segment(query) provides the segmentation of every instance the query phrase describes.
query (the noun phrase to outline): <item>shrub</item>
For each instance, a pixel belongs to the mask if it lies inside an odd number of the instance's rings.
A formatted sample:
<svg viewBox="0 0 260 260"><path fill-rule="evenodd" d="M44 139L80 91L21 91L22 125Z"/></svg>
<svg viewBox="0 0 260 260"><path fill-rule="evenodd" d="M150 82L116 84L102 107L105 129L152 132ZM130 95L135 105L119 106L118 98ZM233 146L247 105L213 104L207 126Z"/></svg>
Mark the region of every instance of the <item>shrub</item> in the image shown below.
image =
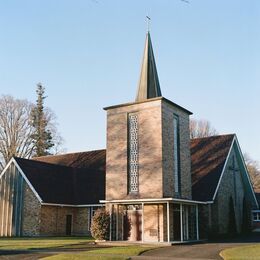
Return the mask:
<svg viewBox="0 0 260 260"><path fill-rule="evenodd" d="M92 219L91 224L91 235L97 240L107 240L109 237L110 220L110 216L109 212L104 209L98 209L95 213Z"/></svg>

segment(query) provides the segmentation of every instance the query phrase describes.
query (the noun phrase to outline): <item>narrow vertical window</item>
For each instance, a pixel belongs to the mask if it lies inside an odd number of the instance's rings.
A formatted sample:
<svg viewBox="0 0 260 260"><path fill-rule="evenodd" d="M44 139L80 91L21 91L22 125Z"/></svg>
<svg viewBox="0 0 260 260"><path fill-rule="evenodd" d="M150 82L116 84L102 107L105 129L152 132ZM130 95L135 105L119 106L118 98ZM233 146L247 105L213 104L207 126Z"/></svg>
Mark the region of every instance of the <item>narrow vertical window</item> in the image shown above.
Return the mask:
<svg viewBox="0 0 260 260"><path fill-rule="evenodd" d="M176 115L174 115L173 120L173 140L174 166L174 189L175 193L179 195L180 193L180 176L179 157L179 117Z"/></svg>
<svg viewBox="0 0 260 260"><path fill-rule="evenodd" d="M128 191L131 192L138 192L138 176L138 165L138 156L138 116L135 114L129 114L128 119Z"/></svg>

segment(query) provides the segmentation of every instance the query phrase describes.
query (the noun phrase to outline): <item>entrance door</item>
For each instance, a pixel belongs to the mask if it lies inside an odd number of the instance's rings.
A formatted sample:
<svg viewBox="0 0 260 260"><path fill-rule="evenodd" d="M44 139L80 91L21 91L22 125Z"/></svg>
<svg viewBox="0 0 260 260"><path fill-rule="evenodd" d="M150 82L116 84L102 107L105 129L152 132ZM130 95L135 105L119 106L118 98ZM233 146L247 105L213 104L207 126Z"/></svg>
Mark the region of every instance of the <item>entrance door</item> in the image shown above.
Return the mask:
<svg viewBox="0 0 260 260"><path fill-rule="evenodd" d="M72 232L71 233L72 229L72 215L66 215L66 235L70 236Z"/></svg>
<svg viewBox="0 0 260 260"><path fill-rule="evenodd" d="M128 210L127 209L126 214L124 217L124 240L135 241L141 241L142 239L142 210Z"/></svg>
<svg viewBox="0 0 260 260"><path fill-rule="evenodd" d="M180 205L178 204L173 204L173 228L174 240L176 241L180 241L181 239L181 229L180 212Z"/></svg>

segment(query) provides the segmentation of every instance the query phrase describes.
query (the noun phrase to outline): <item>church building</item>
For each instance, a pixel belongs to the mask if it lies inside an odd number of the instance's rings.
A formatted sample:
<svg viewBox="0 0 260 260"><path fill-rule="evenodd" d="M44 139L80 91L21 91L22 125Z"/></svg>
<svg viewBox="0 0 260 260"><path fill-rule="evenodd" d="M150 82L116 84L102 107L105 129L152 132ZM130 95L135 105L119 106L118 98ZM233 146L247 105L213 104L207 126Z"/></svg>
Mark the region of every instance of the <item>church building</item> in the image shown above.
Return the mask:
<svg viewBox="0 0 260 260"><path fill-rule="evenodd" d="M31 160L13 157L0 176L0 236L90 235L91 218L98 207L105 207L110 213L110 240L153 242L174 242L195 241L213 236L224 235L233 232L240 233L252 225L251 210L258 211L258 204L236 135L232 134L190 139L189 122L190 111L162 96L150 35L148 31L146 39L139 84L135 101L103 108L107 114L107 150L102 150L79 153L39 157Z"/></svg>

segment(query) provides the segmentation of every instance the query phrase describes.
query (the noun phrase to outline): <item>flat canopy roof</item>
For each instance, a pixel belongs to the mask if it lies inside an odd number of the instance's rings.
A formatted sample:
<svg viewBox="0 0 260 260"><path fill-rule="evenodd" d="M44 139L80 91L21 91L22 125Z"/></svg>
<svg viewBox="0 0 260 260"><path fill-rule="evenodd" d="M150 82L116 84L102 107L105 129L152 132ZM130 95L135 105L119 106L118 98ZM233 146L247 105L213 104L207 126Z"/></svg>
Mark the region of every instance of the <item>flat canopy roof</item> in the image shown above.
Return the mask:
<svg viewBox="0 0 260 260"><path fill-rule="evenodd" d="M200 204L208 204L213 202L206 202L191 200L186 199L168 198L154 198L152 199L138 199L120 200L100 200L100 203L105 203L124 204L135 204L145 203L149 204L156 203L165 203L170 202L190 204L195 204L193 205Z"/></svg>

